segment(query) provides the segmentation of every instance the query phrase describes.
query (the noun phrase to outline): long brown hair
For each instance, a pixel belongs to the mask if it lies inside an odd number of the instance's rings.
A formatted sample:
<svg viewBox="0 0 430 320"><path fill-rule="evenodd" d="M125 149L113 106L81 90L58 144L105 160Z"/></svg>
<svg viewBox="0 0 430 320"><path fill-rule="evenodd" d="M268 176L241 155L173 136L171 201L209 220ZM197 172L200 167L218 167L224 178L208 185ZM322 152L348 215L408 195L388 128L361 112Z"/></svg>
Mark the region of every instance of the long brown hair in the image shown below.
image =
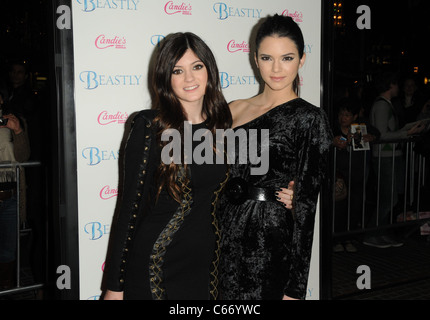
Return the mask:
<svg viewBox="0 0 430 320"><path fill-rule="evenodd" d="M226 129L231 127L232 121L232 117L227 103L221 91L221 88L218 69L213 53L201 38L190 32L178 33L171 34L165 37L160 44L153 74L152 84L153 96L153 107L159 111L157 116L154 120L154 124L157 129L157 141L161 148L170 143L167 141L161 141L161 136L164 130L169 129L176 129L181 133L182 145L183 147L184 127L184 121L186 121L184 110L179 100L175 95L171 86L171 79L172 73L176 64L188 49L192 50L205 66L208 74L207 85L204 98L202 111L205 118L207 127L214 135L216 129ZM182 190L180 185L178 185L178 175L182 169L186 169L186 165L176 164L175 163L165 164L161 162L157 172L158 188L157 197L164 186L168 192L176 201L180 201L182 194ZM184 179L188 179L185 175Z"/></svg>

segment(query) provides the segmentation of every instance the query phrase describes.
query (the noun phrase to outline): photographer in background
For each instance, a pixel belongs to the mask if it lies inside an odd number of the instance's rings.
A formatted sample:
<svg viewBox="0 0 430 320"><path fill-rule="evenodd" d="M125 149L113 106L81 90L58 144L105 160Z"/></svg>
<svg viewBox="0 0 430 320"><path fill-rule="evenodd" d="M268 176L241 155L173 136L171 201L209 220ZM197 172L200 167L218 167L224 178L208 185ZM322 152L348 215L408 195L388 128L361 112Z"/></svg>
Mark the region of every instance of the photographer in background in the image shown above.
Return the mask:
<svg viewBox="0 0 430 320"><path fill-rule="evenodd" d="M17 209L19 204L21 222L25 219L25 181L24 170L20 167L20 194L20 198L17 200L17 180L15 167L10 168L0 168L0 290L8 289L14 286L15 265L16 261L18 228L17 221ZM23 162L28 160L30 155L30 149L28 136L24 119L20 118L8 112L6 100L4 94L0 92L0 163L11 163L15 165L18 162Z"/></svg>

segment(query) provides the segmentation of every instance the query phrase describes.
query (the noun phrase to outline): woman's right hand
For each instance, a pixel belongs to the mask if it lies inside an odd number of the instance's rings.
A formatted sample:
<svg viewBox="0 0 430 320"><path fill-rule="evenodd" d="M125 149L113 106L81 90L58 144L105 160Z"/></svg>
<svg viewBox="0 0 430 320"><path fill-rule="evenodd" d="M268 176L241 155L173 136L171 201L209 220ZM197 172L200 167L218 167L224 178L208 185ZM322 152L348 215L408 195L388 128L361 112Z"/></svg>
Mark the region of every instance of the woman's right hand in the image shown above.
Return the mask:
<svg viewBox="0 0 430 320"><path fill-rule="evenodd" d="M107 290L104 297L104 300L123 300L123 291L119 292L108 290Z"/></svg>
<svg viewBox="0 0 430 320"><path fill-rule="evenodd" d="M343 149L347 147L347 140L342 139L342 137L340 136L336 136L335 138L334 136L333 142L334 146L338 148L339 149Z"/></svg>
<svg viewBox="0 0 430 320"><path fill-rule="evenodd" d="M294 186L294 181L290 181L288 185L288 188L281 188L277 191L275 193L277 200L283 204L285 208L290 209L294 208L293 207Z"/></svg>

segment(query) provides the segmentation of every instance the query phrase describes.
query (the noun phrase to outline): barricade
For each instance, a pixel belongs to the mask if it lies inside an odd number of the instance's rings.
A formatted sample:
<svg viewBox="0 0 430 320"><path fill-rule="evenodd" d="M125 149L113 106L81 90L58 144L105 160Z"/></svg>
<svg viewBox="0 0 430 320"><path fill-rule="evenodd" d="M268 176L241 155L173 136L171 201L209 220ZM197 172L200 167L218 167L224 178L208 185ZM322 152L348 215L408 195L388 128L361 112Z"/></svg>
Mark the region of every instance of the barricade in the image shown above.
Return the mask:
<svg viewBox="0 0 430 320"><path fill-rule="evenodd" d="M16 179L16 186L17 210L16 214L17 224L17 244L16 259L15 282L15 287L4 290L0 289L0 298L8 295L20 293L33 290L36 290L44 287L46 283L37 283L29 285L23 285L21 277L22 270L21 251L22 251L21 244L21 238L27 234L31 233L33 230L24 224L23 224L20 218L21 214L20 209L20 182L21 168L25 169L35 167L42 167L41 162L37 161L29 161L27 162L18 163L4 162L0 163L0 169L12 168L15 169ZM46 235L45 236L45 242L46 246L45 251L46 255L46 259L48 259L48 249Z"/></svg>
<svg viewBox="0 0 430 320"><path fill-rule="evenodd" d="M339 161L340 151L333 147L332 170L333 193L332 204L332 231L333 237L343 236L386 228L400 227L409 224L419 224L422 234L428 233L428 222L430 218L430 210L428 206L429 194L423 199L423 190L429 190L429 160L423 155L416 152L415 145L419 140L419 136L405 140L380 141L373 144L371 150L361 151L353 151L351 146L347 147L347 164L343 163L346 174L344 187L347 191L344 199L336 201L336 187L339 195L342 183L339 179ZM360 216L354 216L352 212L358 211L354 205L353 197L358 197L361 203ZM390 207L389 216L385 221L380 207L389 202ZM357 188L353 188L353 183L359 181L361 194L357 194ZM346 220L343 229L337 227L341 219ZM346 204L345 209L340 211L341 201ZM403 194L403 199L397 200L397 194ZM360 155L359 165L357 162L356 155ZM342 157L345 161L345 152ZM358 224L351 224L358 221ZM392 153L388 157L387 153Z"/></svg>

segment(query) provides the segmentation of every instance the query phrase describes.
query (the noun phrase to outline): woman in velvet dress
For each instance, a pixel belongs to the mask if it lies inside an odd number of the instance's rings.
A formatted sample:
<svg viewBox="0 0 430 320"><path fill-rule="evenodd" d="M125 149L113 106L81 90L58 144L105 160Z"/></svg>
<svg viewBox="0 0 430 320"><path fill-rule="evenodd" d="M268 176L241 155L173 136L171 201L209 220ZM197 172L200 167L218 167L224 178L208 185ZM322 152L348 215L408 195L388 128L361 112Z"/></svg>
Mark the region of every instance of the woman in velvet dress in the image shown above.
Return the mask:
<svg viewBox="0 0 430 320"><path fill-rule="evenodd" d="M268 149L270 163L267 173L263 175L251 175L252 163L239 164L238 159L230 168L230 179L228 183L218 211L221 230L220 294L222 299L305 299L313 237L314 223L318 196L326 167L328 151L332 141L329 123L323 110L298 97L298 72L305 62L304 43L303 36L299 27L291 18L277 15L268 18L257 31L255 61L264 82L264 89L262 93L249 99L235 101L230 104L234 130L269 129L269 145L259 145L260 153ZM293 211L286 210L279 203L268 198L263 201L256 194L270 194L272 189L287 185L292 179L294 183ZM236 155L241 154L240 150L236 149Z"/></svg>
<svg viewBox="0 0 430 320"><path fill-rule="evenodd" d="M228 178L227 164L216 164L214 152L214 163L197 163L195 159L185 161L166 162L164 150L169 150L170 141L163 141L162 136L169 128L181 133L182 160L189 151L185 147L184 134L188 128L193 135L198 129L206 129L206 133L213 134L215 129L226 129L231 127L232 120L228 105L222 95L217 66L212 52L200 38L191 33L175 33L166 37L160 45L153 76L154 109L141 111L133 120L132 129L125 148L123 189L118 217L113 226L111 242L105 270L106 293L104 299L142 299L149 300L180 299L205 300L218 298L218 273L220 232L216 215L218 201ZM284 189L279 198L287 207L291 206L291 200L285 197L293 191ZM192 141L193 157L195 148L201 141ZM191 124L186 126L185 121Z"/></svg>

